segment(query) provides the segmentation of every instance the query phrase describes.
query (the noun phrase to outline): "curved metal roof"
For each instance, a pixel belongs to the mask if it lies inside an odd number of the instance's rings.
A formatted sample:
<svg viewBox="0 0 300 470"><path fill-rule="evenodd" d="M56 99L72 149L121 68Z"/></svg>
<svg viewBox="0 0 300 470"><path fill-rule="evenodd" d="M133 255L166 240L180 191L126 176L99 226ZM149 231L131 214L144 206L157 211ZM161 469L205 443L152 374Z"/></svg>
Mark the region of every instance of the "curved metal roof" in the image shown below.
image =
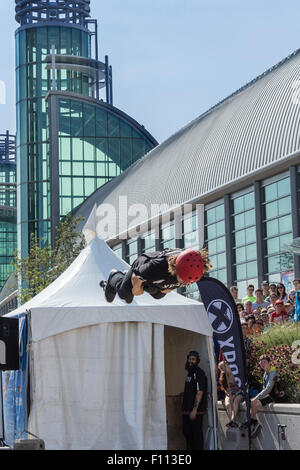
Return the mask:
<svg viewBox="0 0 300 470"><path fill-rule="evenodd" d="M106 203L114 205L118 209L119 196L127 195L128 205L139 203L148 207L152 204L165 204L176 206L202 196L280 160L300 150L300 49L199 117L154 149L120 176L97 191L76 211L87 216L94 204Z"/></svg>

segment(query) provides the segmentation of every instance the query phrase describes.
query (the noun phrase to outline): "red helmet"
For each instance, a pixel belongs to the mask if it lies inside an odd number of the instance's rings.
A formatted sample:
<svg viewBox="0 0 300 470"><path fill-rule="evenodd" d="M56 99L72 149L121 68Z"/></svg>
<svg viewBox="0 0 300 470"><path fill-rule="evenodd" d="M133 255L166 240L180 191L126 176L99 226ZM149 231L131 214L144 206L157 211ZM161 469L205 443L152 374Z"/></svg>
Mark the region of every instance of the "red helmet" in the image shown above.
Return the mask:
<svg viewBox="0 0 300 470"><path fill-rule="evenodd" d="M184 251L178 256L176 260L177 274L181 280L185 282L185 283L189 283L198 282L201 278L203 274L204 268L204 263L201 255L197 250L189 249Z"/></svg>

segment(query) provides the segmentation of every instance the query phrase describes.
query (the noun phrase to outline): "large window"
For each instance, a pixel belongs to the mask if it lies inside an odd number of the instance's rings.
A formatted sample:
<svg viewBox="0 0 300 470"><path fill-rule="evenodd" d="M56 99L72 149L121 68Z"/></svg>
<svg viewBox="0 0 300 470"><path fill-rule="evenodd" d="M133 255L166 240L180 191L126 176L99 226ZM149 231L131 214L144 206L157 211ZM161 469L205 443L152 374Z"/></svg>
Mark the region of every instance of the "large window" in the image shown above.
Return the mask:
<svg viewBox="0 0 300 470"><path fill-rule="evenodd" d="M161 225L161 246L162 250L168 248L172 249L176 248L175 233L175 229L174 220L169 222L168 222Z"/></svg>
<svg viewBox="0 0 300 470"><path fill-rule="evenodd" d="M154 230L146 232L142 236L142 251L145 252L152 252L156 251L156 234L155 230Z"/></svg>
<svg viewBox="0 0 300 470"><path fill-rule="evenodd" d="M257 286L257 257L256 234L255 201L254 192L250 191L242 195L232 195L232 226L233 230L232 235L233 267L233 276L234 282L239 288L241 292L245 290L247 284L251 283Z"/></svg>
<svg viewBox="0 0 300 470"><path fill-rule="evenodd" d="M0 227L0 290L3 286L10 275L14 270L13 264L15 251L17 246L17 230L16 221L12 222L7 222L3 220L7 215L4 210L0 209L0 220L1 218Z"/></svg>
<svg viewBox="0 0 300 470"><path fill-rule="evenodd" d="M15 163L1 163L0 166L0 290L1 290L9 276L13 272L14 268L12 264L14 260L14 255L17 248L16 198L16 167Z"/></svg>
<svg viewBox="0 0 300 470"><path fill-rule="evenodd" d="M292 254L286 251L286 245L290 243L293 237L292 232L291 202L290 189L290 180L289 176L284 175L275 182L265 182L262 189L263 211L264 237L264 247L265 255L264 259L265 265L265 271L269 276L269 280L276 282L281 281L281 273L293 270L293 258Z"/></svg>
<svg viewBox="0 0 300 470"><path fill-rule="evenodd" d="M117 245L116 244L113 248L112 246L112 249L122 260L122 252L123 254L122 247L122 243L121 243Z"/></svg>
<svg viewBox="0 0 300 470"><path fill-rule="evenodd" d="M16 165L13 163L4 163L0 165L0 206L12 207L16 208Z"/></svg>
<svg viewBox="0 0 300 470"><path fill-rule="evenodd" d="M59 169L60 185L60 216L64 215L76 207L97 189L121 173L130 165L149 151L154 146L145 137L120 117L98 106L84 103L78 100L59 99L59 157L60 165Z"/></svg>
<svg viewBox="0 0 300 470"><path fill-rule="evenodd" d="M205 244L209 251L210 260L213 267L210 272L210 276L218 279L225 284L227 283L226 260L226 249L225 224L224 203L221 202L205 208Z"/></svg>
<svg viewBox="0 0 300 470"><path fill-rule="evenodd" d="M202 248L199 245L198 222L196 210L192 212L184 215L182 219L182 229L183 243L183 247L187 249L192 248L197 249Z"/></svg>
<svg viewBox="0 0 300 470"><path fill-rule="evenodd" d="M128 239L126 243L126 262L130 265L137 259L138 255L138 240L136 239Z"/></svg>

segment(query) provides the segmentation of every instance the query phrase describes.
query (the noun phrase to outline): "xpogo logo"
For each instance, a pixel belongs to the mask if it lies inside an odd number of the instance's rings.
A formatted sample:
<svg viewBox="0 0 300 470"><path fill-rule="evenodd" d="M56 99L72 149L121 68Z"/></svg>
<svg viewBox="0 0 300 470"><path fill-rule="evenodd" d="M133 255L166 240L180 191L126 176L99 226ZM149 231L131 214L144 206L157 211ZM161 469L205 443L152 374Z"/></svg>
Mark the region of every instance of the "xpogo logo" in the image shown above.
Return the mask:
<svg viewBox="0 0 300 470"><path fill-rule="evenodd" d="M230 329L232 325L233 321L233 313L231 307L224 300L219 299L212 301L209 305L207 310L210 322L215 333L222 334L227 333Z"/></svg>

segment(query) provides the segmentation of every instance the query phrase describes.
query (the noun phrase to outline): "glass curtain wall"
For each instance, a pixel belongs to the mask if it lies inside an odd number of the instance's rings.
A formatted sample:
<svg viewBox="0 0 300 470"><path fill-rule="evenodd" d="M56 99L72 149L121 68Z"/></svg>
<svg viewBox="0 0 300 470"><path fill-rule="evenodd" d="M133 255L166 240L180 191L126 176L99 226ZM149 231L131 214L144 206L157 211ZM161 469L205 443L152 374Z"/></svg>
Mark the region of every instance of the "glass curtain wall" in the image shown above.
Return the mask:
<svg viewBox="0 0 300 470"><path fill-rule="evenodd" d="M16 165L11 163L7 164L3 163L0 163L0 206L12 207L16 208Z"/></svg>
<svg viewBox="0 0 300 470"><path fill-rule="evenodd" d="M14 254L17 248L17 231L16 208L16 174L15 151L15 138L7 133L0 136L0 217L0 291L13 270L12 262L14 261Z"/></svg>
<svg viewBox="0 0 300 470"><path fill-rule="evenodd" d="M16 216L14 217L10 216L5 222L5 215L0 207L0 291L10 275L14 270L12 263L14 260L14 254L16 250L17 246Z"/></svg>
<svg viewBox="0 0 300 470"><path fill-rule="evenodd" d="M213 207L205 207L205 245L209 251L211 263L213 267L209 274L211 276L221 281L226 285L227 281L226 262L226 248L225 225L225 220L224 203L220 201L220 203L216 203Z"/></svg>
<svg viewBox="0 0 300 470"><path fill-rule="evenodd" d="M123 119L112 112L97 105L88 104L79 100L69 99L59 99L59 167L60 189L60 215L63 216L75 208L97 189L121 173L133 163L153 148L153 144Z"/></svg>
<svg viewBox="0 0 300 470"><path fill-rule="evenodd" d="M265 253L264 260L264 271L269 277L269 281L277 282L281 281L281 273L293 271L293 255L285 251L285 245L291 242L293 238L292 231L291 198L290 177L283 175L273 182L264 181L262 190L263 210L264 240L264 249Z"/></svg>
<svg viewBox="0 0 300 470"><path fill-rule="evenodd" d="M257 287L257 257L256 234L255 203L254 191L249 189L249 192L243 195L232 195L231 207L232 213L232 226L233 230L232 235L233 267L233 274L234 284L238 287L240 292L246 292L246 288L249 283L253 284Z"/></svg>
<svg viewBox="0 0 300 470"><path fill-rule="evenodd" d="M45 243L50 243L50 204L45 202L50 191L49 177L47 167L49 156L47 134L47 114L45 97L51 88L51 71L46 69L45 56L51 53L52 45L55 45L55 54L66 54L78 56L90 57L90 35L88 31L73 27L57 26L39 26L18 31L16 35L16 94L17 130L18 196L21 203L18 213L18 221L20 228L20 235L19 244L24 256L27 252L30 233L34 233L40 240L44 239ZM81 73L72 71L56 70L56 86L58 90L65 90L77 92L89 96L90 92L89 88L88 77Z"/></svg>
<svg viewBox="0 0 300 470"><path fill-rule="evenodd" d="M14 254L17 248L17 231L16 208L16 165L12 163L0 164L0 291L13 270Z"/></svg>

